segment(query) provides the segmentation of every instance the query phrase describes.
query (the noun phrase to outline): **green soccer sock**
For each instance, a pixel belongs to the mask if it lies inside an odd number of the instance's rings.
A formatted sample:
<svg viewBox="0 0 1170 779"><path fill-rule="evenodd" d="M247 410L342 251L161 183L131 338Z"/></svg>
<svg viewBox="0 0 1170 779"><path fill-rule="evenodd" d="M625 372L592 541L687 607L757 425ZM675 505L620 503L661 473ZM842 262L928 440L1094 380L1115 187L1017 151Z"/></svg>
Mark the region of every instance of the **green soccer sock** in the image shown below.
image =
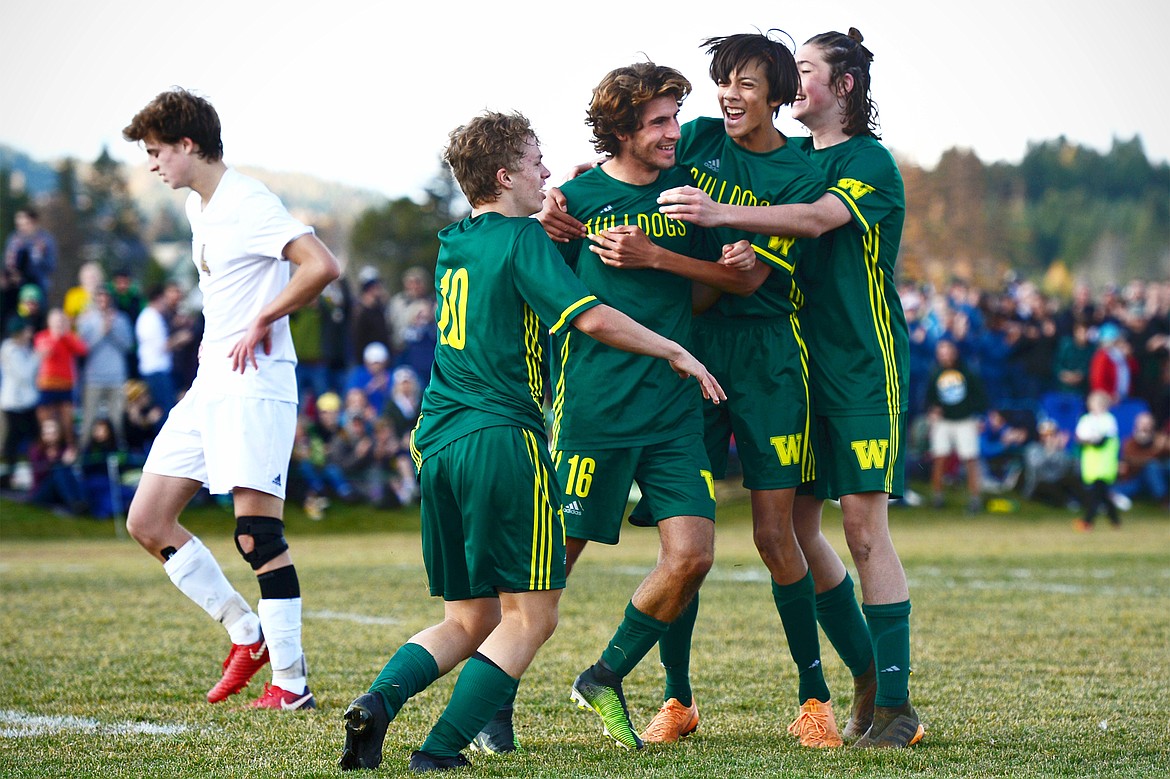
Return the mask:
<svg viewBox="0 0 1170 779"><path fill-rule="evenodd" d="M627 606L623 620L601 656L601 661L620 678L625 678L667 631L668 624L643 613L636 608L631 601Z"/></svg>
<svg viewBox="0 0 1170 779"><path fill-rule="evenodd" d="M802 704L812 698L825 702L829 702L830 694L824 679L820 656L819 636L817 628L814 584L811 571L806 570L805 576L793 584L781 585L772 580L772 594L785 631L790 652L799 672L799 700Z"/></svg>
<svg viewBox="0 0 1170 779"><path fill-rule="evenodd" d="M517 695L518 685L517 688L513 690L512 694L500 705L500 709L514 709L514 707Z"/></svg>
<svg viewBox="0 0 1170 779"><path fill-rule="evenodd" d="M511 677L485 656L477 652L467 661L456 682L450 701L421 747L422 751L436 757L453 757L466 747L487 723L505 701L514 696L519 681Z"/></svg>
<svg viewBox="0 0 1170 779"><path fill-rule="evenodd" d="M868 670L873 661L873 648L868 628L855 594L853 581L847 571L844 578L836 587L816 595L817 619L826 636L853 676L860 676Z"/></svg>
<svg viewBox="0 0 1170 779"><path fill-rule="evenodd" d="M369 688L369 692L375 693L381 698L391 721L395 718L398 712L409 698L425 689L439 677L437 664L433 656L419 644L407 643L402 645L387 663Z"/></svg>
<svg viewBox="0 0 1170 779"><path fill-rule="evenodd" d="M677 619L669 624L666 631L659 639L660 659L666 673L663 701L674 698L685 707L693 704L693 693L690 681L689 668L693 633L699 607L699 595L697 592L693 599L684 609Z"/></svg>
<svg viewBox="0 0 1170 779"><path fill-rule="evenodd" d="M862 608L868 622L874 653L877 672L877 690L876 705L886 707L899 707L908 700L908 682L910 671L910 633L909 618L911 606L908 600L898 603L875 605L863 604Z"/></svg>

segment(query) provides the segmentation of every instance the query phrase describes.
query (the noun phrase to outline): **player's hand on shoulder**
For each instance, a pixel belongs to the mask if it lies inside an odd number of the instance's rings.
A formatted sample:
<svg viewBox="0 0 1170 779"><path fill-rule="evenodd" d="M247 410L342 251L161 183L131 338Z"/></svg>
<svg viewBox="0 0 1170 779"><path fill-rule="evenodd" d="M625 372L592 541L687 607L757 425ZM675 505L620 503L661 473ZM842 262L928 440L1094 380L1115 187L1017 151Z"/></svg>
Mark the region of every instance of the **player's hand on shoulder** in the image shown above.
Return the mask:
<svg viewBox="0 0 1170 779"><path fill-rule="evenodd" d="M581 175L594 167L598 167L608 160L608 156L602 155L588 162L579 163L573 167L563 179L565 181L575 178Z"/></svg>
<svg viewBox="0 0 1170 779"><path fill-rule="evenodd" d="M536 217L551 239L557 242L566 242L585 237L587 233L585 226L579 221L568 213L567 199L557 187L551 187L546 194L541 210Z"/></svg>

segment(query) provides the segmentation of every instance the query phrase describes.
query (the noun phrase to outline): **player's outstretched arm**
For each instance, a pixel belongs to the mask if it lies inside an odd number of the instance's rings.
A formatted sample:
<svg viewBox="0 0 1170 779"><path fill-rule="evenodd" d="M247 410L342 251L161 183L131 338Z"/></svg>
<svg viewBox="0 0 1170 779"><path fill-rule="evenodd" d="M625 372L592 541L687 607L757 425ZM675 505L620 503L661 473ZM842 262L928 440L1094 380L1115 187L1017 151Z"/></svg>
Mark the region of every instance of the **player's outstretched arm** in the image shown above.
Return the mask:
<svg viewBox="0 0 1170 779"><path fill-rule="evenodd" d="M572 320L572 325L593 338L612 347L630 352L666 359L677 373L684 378L693 376L698 380L704 397L717 404L726 398L724 391L704 365L679 344L643 326L618 310L604 304L587 309Z"/></svg>
<svg viewBox="0 0 1170 779"><path fill-rule="evenodd" d="M745 252L755 254L746 240L724 247L723 256L719 262L699 260L670 251L652 242L639 227L629 225L622 225L587 236L594 244L589 248L608 265L620 268L651 268L679 275L723 292L744 296L754 293L771 272L766 263L754 263L750 269L742 270ZM731 257L730 264L724 264L723 260Z"/></svg>
<svg viewBox="0 0 1170 779"><path fill-rule="evenodd" d="M340 276L340 263L327 247L314 234L305 234L288 243L284 250L284 256L298 267L283 290L264 308L229 352L233 371L245 372L247 365L257 368L256 349L259 345L268 354L271 348L270 331L272 323L314 301L328 284Z"/></svg>
<svg viewBox="0 0 1170 779"><path fill-rule="evenodd" d="M799 203L765 206L739 206L717 203L705 192L690 185L666 190L659 195L660 213L705 227L730 227L758 234L816 238L851 221L851 216L846 206L835 196L827 193L812 203Z"/></svg>

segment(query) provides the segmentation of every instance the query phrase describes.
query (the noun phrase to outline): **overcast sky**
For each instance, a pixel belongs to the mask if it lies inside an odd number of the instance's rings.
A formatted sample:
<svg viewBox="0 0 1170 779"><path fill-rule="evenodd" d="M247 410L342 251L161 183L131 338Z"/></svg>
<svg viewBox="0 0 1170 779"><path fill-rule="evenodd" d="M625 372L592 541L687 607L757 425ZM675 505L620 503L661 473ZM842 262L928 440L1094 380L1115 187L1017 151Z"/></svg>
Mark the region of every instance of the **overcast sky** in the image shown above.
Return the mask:
<svg viewBox="0 0 1170 779"><path fill-rule="evenodd" d="M522 111L532 120L555 182L575 163L594 157L583 120L591 89L609 69L647 58L680 69L696 86L680 118L718 113L701 39L779 26L800 43L817 33L859 27L874 55L873 84L885 141L894 151L930 168L949 147L971 148L984 162L1019 162L1029 142L1060 137L1107 152L1113 139L1141 136L1147 155L1159 162L1170 158L1170 68L1166 55L1170 6L1165 0L1115 0L1108 2L1029 0L845 2L838 0L643 3L534 2L439 0L418 2L247 0L165 3L124 0L4 0L0 7L0 140L47 162L66 156L92 161L105 144L119 161L144 162L144 153L121 139L121 128L152 96L174 84L198 91L215 103L224 125L225 160L231 164L307 173L395 196L412 195L436 172L448 131L485 109ZM779 126L793 136L804 132L782 109Z"/></svg>

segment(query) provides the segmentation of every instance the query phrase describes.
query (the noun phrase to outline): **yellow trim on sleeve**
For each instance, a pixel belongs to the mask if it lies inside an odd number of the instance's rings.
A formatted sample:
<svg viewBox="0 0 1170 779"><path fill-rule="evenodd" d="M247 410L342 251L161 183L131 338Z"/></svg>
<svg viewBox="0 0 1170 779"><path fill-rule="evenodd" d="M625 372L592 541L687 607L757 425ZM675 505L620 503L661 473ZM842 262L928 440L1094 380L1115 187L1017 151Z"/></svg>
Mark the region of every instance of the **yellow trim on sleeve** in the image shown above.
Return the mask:
<svg viewBox="0 0 1170 779"><path fill-rule="evenodd" d="M829 187L827 191L837 195L851 211L860 223L864 232L868 233L870 229L870 225L859 210L856 203L850 195L846 191L838 186Z"/></svg>
<svg viewBox="0 0 1170 779"><path fill-rule="evenodd" d="M794 265L782 259L777 255L771 253L753 244L752 248L761 259L775 266L782 268L791 274L794 270Z"/></svg>
<svg viewBox="0 0 1170 779"><path fill-rule="evenodd" d="M549 330L553 333L558 333L564 326L566 322L572 318L581 307L598 299L593 295L589 295L575 302L564 310L560 318Z"/></svg>

